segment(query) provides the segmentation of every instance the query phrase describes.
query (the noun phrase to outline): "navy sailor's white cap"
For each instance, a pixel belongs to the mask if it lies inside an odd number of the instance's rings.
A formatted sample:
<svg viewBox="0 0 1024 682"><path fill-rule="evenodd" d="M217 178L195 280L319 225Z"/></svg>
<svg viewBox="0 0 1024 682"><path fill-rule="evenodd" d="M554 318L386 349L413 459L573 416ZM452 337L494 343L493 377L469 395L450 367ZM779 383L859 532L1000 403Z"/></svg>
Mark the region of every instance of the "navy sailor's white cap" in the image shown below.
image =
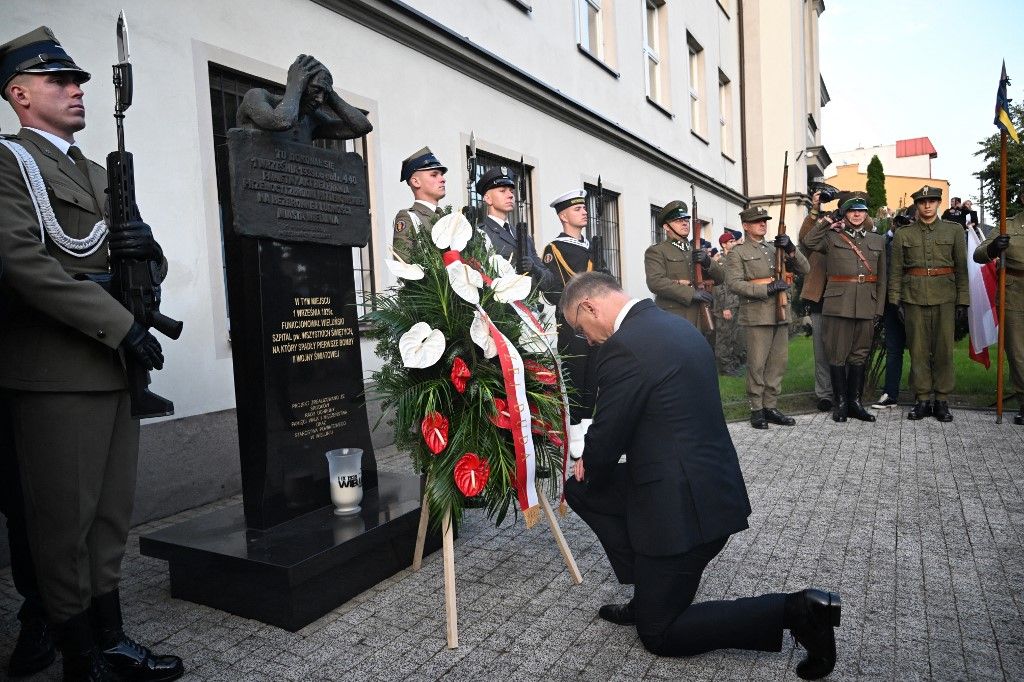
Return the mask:
<svg viewBox="0 0 1024 682"><path fill-rule="evenodd" d="M586 192L582 189L576 189L565 193L554 199L550 205L558 213L574 205L585 203L586 197Z"/></svg>

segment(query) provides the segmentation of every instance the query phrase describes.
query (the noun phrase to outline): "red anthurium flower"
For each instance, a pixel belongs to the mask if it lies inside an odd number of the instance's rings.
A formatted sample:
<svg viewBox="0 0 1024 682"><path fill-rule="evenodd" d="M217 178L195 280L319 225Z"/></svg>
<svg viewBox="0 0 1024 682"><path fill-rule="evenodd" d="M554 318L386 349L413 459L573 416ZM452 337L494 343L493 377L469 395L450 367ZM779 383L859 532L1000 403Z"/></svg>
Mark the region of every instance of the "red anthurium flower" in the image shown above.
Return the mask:
<svg viewBox="0 0 1024 682"><path fill-rule="evenodd" d="M438 412L434 411L427 414L421 423L421 431L428 447L435 456L446 448L448 441L448 435L449 421L445 416Z"/></svg>
<svg viewBox="0 0 1024 682"><path fill-rule="evenodd" d="M489 466L487 461L474 453L467 453L459 459L454 468L454 479L459 490L467 497L473 497L480 494L484 489L489 476Z"/></svg>
<svg viewBox="0 0 1024 682"><path fill-rule="evenodd" d="M512 429L512 420L507 401L500 398L494 398L495 414L491 416L491 421L498 427L504 429Z"/></svg>
<svg viewBox="0 0 1024 682"><path fill-rule="evenodd" d="M465 392L467 381L472 375L470 370L464 361L460 357L456 357L453 362L450 377L453 384L456 389L460 394Z"/></svg>
<svg viewBox="0 0 1024 682"><path fill-rule="evenodd" d="M553 385L557 383L557 378L555 372L549 369L540 363L530 359L524 359L523 362L525 369L530 372L538 382L547 385Z"/></svg>
<svg viewBox="0 0 1024 682"><path fill-rule="evenodd" d="M562 438L561 433L557 431L552 430L547 432L547 437L550 442L560 449L564 447L564 442Z"/></svg>

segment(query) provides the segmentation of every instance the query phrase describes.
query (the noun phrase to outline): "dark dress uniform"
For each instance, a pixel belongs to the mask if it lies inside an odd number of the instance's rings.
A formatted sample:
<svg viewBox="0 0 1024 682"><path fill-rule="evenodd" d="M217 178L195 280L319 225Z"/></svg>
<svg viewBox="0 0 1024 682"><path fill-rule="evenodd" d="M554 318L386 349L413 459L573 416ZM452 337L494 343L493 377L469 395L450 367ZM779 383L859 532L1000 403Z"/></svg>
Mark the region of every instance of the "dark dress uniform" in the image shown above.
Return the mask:
<svg viewBox="0 0 1024 682"><path fill-rule="evenodd" d="M949 414L947 400L955 385L953 362L955 308L969 306L969 289L966 259L966 242L963 229L959 224L937 219L928 225L918 218L915 222L897 231L892 242L892 264L888 289L889 302L903 307L907 338L911 361L910 384L919 405L907 416L916 420L931 413L930 401L934 392L936 416L945 422L952 418ZM915 200L941 198L941 189L926 186L912 195Z"/></svg>
<svg viewBox="0 0 1024 682"><path fill-rule="evenodd" d="M844 422L848 413L863 421L876 421L861 405L865 369L876 319L884 313L886 280L885 237L866 230L864 225L854 228L843 221L830 225L821 220L804 238L803 245L812 251L824 255L825 286L822 298L823 343L829 363L833 400L833 419ZM848 210L867 210L867 206L861 201Z"/></svg>
<svg viewBox="0 0 1024 682"><path fill-rule="evenodd" d="M1024 213L1007 220L1007 234L1010 238L1008 247L1003 254L1006 266L1006 303L1004 341L1010 368L1010 376L1020 407L1018 415L1013 419L1018 426L1024 424ZM986 263L999 255L992 246L999 234L999 228L994 228L985 240L976 249L973 255L974 260L979 263Z"/></svg>

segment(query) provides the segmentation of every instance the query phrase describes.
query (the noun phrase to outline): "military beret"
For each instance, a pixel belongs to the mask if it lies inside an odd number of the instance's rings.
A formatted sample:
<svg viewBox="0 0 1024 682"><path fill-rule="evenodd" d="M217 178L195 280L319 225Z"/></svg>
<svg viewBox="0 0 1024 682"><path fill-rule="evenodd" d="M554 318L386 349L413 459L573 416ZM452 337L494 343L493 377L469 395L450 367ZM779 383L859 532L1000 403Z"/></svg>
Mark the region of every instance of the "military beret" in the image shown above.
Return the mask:
<svg viewBox="0 0 1024 682"><path fill-rule="evenodd" d="M772 218L763 207L751 207L740 212L739 217L742 222L747 223L758 222L764 220L771 220Z"/></svg>
<svg viewBox="0 0 1024 682"><path fill-rule="evenodd" d="M558 213L574 205L584 204L586 199L586 191L581 189L576 189L565 193L556 198L551 202L550 206Z"/></svg>
<svg viewBox="0 0 1024 682"><path fill-rule="evenodd" d="M90 79L91 75L77 65L60 44L53 32L47 26L41 26L0 46L0 93L6 100L6 86L15 75L22 73L70 72L78 74L77 83L83 83Z"/></svg>
<svg viewBox="0 0 1024 682"><path fill-rule="evenodd" d="M498 187L515 187L515 181L508 171L507 167L502 166L493 168L485 172L481 178L477 182L475 187L478 194L482 196L489 190Z"/></svg>
<svg viewBox="0 0 1024 682"><path fill-rule="evenodd" d="M942 188L925 185L911 195L912 198L915 203L920 200L931 199L941 200L942 194Z"/></svg>
<svg viewBox="0 0 1024 682"><path fill-rule="evenodd" d="M741 236L740 232L726 228L722 235L719 237L718 241L720 245L724 245L730 241L734 241L738 240Z"/></svg>
<svg viewBox="0 0 1024 682"><path fill-rule="evenodd" d="M438 160L428 147L424 147L405 159L402 164L400 182L407 182L414 172L425 170L440 169L442 173L446 173L448 169Z"/></svg>
<svg viewBox="0 0 1024 682"><path fill-rule="evenodd" d="M674 220L681 219L688 219L690 216L686 203L680 200L676 200L671 202L664 207L658 216L658 225L664 225Z"/></svg>
<svg viewBox="0 0 1024 682"><path fill-rule="evenodd" d="M867 211L868 207L866 201L860 197L851 197L843 203L841 208L842 214L852 210L860 210Z"/></svg>

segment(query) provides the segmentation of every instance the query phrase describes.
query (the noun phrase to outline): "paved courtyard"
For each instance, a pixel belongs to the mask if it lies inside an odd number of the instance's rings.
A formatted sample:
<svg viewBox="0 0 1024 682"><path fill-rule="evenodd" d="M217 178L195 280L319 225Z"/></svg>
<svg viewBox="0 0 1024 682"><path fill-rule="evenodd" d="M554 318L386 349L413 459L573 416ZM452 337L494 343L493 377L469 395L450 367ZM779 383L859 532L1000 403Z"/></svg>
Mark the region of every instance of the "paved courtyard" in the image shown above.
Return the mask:
<svg viewBox="0 0 1024 682"><path fill-rule="evenodd" d="M756 431L741 423L730 426L746 478L753 509L749 530L734 537L707 569L697 600L746 596L768 591L794 591L811 584L843 594L843 625L837 632L839 659L831 679L1024 680L1024 430L1009 421L996 427L992 413L955 411L955 423L907 422L902 409L882 412L878 424L835 424L824 414L802 415L796 427ZM495 530L479 512L470 512L455 546L461 647L446 649L440 551L428 557L420 573L402 572L294 634L170 597L165 563L139 556L137 535L214 507L210 505L134 529L126 558L123 591L129 630L138 639L183 656L191 680L599 680L676 679L701 680L796 679L793 669L803 654L787 635L782 653L717 652L686 660L660 659L643 650L633 628L611 625L595 616L600 604L627 600L631 591L616 582L593 534L572 514L562 524L584 577L583 585L573 586L545 524L526 531L522 522ZM17 597L7 568L0 572L0 656L5 662L17 634ZM406 458L392 451L379 452L380 467L405 470ZM59 679L59 664L35 679Z"/></svg>

